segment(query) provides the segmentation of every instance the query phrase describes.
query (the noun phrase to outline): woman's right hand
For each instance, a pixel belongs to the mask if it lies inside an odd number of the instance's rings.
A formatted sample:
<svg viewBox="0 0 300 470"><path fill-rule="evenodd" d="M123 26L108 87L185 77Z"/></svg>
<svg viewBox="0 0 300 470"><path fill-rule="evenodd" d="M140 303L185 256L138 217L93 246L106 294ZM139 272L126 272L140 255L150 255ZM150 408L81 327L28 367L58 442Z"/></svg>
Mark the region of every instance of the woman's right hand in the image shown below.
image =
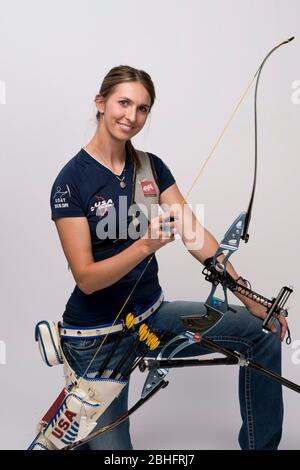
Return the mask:
<svg viewBox="0 0 300 470"><path fill-rule="evenodd" d="M171 242L175 240L176 231L175 224L176 217L174 211L165 212L159 216L151 220L147 231L141 240L144 245L149 253L150 254L154 253L159 249Z"/></svg>

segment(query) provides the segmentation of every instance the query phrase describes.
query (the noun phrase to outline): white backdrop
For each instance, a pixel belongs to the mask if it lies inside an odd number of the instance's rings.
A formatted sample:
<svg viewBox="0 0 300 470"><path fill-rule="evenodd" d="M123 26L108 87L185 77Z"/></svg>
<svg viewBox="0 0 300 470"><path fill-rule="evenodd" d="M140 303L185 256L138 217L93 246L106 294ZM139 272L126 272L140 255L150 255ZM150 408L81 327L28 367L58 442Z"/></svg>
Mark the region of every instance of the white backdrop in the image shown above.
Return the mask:
<svg viewBox="0 0 300 470"><path fill-rule="evenodd" d="M48 368L41 361L34 338L34 325L41 319L59 320L74 284L62 252L54 224L50 219L49 196L51 186L60 169L92 137L95 127L93 99L105 75L112 66L127 64L146 70L154 80L158 97L148 123L134 142L135 147L160 155L172 170L182 191L186 192L238 99L266 53L275 45L293 35L297 40L275 52L264 68L259 89L259 165L257 190L249 241L232 260L237 271L252 281L253 289L272 298L286 282L295 285L295 291L290 301L290 323L295 349L284 345L284 376L300 383L299 342L300 338L298 249L299 217L299 94L292 87L300 77L300 3L296 0L130 0L125 1L77 0L50 1L46 0L0 0L0 84L1 218L1 330L0 446L4 449L23 449L32 440L36 423L63 386L62 367ZM237 435L240 424L237 390L237 366L174 370L169 375L170 385L131 418L132 437L135 449L238 449ZM189 202L205 204L205 225L219 240L239 212L246 209L250 195L254 161L253 88L189 198ZM201 267L178 240L159 253L161 283L168 299L205 300L210 288L201 275ZM285 426L280 449L299 449L300 396L285 389ZM138 399L145 376L138 372L132 377L130 403Z"/></svg>

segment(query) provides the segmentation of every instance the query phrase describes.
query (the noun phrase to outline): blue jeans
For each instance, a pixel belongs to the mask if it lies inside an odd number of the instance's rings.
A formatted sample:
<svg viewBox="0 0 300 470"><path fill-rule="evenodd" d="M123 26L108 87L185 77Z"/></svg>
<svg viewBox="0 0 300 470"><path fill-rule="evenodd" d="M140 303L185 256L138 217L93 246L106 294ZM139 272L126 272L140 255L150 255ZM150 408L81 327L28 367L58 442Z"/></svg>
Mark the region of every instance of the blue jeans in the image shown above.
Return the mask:
<svg viewBox="0 0 300 470"><path fill-rule="evenodd" d="M239 395L242 424L239 434L239 442L241 449L250 450L258 449L265 450L277 449L280 441L282 432L283 410L282 388L280 384L247 367L241 367L239 377ZM261 328L262 321L249 313L245 307L239 306L234 306L238 313L227 311L203 336L224 347L243 353L249 359L274 372L281 374L281 351L280 326L277 321L277 333L264 333ZM169 338L185 331L182 321L181 316L198 314L203 315L207 312L203 302L174 301L170 302L164 301L160 307L151 323L152 327L169 332ZM129 425L128 421L96 438L84 447L91 449L132 449L129 431ZM74 350L74 344L79 340L71 341L67 340L63 345L64 351L68 359L75 370L85 365L95 348L95 340L80 340L88 347ZM99 427L108 423L127 410L128 385L100 419ZM207 354L207 350L193 344L175 357L188 357ZM133 339L129 337L122 342L112 363L112 369ZM94 365L97 368L112 345L107 343L101 350ZM156 349L151 355L156 356L160 350Z"/></svg>

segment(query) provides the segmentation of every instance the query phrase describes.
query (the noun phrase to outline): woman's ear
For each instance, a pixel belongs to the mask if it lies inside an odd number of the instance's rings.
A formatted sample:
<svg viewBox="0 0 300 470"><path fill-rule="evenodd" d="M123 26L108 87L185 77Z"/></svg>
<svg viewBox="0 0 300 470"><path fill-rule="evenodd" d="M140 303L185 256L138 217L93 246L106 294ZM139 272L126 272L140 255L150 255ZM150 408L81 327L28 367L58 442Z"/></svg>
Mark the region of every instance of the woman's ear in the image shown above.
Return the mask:
<svg viewBox="0 0 300 470"><path fill-rule="evenodd" d="M105 108L105 102L103 97L99 94L98 93L95 97L94 101L98 111L101 113L99 114L104 114Z"/></svg>

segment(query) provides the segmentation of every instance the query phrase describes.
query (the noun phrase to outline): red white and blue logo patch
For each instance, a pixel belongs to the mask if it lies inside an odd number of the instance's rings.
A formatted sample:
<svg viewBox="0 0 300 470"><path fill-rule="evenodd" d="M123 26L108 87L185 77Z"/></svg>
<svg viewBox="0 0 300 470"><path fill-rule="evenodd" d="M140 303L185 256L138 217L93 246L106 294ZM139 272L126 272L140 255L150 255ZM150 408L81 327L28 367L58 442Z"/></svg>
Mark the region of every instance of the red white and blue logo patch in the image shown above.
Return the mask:
<svg viewBox="0 0 300 470"><path fill-rule="evenodd" d="M157 192L153 181L149 181L145 180L140 182L142 187L143 193L145 197L152 197L157 196Z"/></svg>

